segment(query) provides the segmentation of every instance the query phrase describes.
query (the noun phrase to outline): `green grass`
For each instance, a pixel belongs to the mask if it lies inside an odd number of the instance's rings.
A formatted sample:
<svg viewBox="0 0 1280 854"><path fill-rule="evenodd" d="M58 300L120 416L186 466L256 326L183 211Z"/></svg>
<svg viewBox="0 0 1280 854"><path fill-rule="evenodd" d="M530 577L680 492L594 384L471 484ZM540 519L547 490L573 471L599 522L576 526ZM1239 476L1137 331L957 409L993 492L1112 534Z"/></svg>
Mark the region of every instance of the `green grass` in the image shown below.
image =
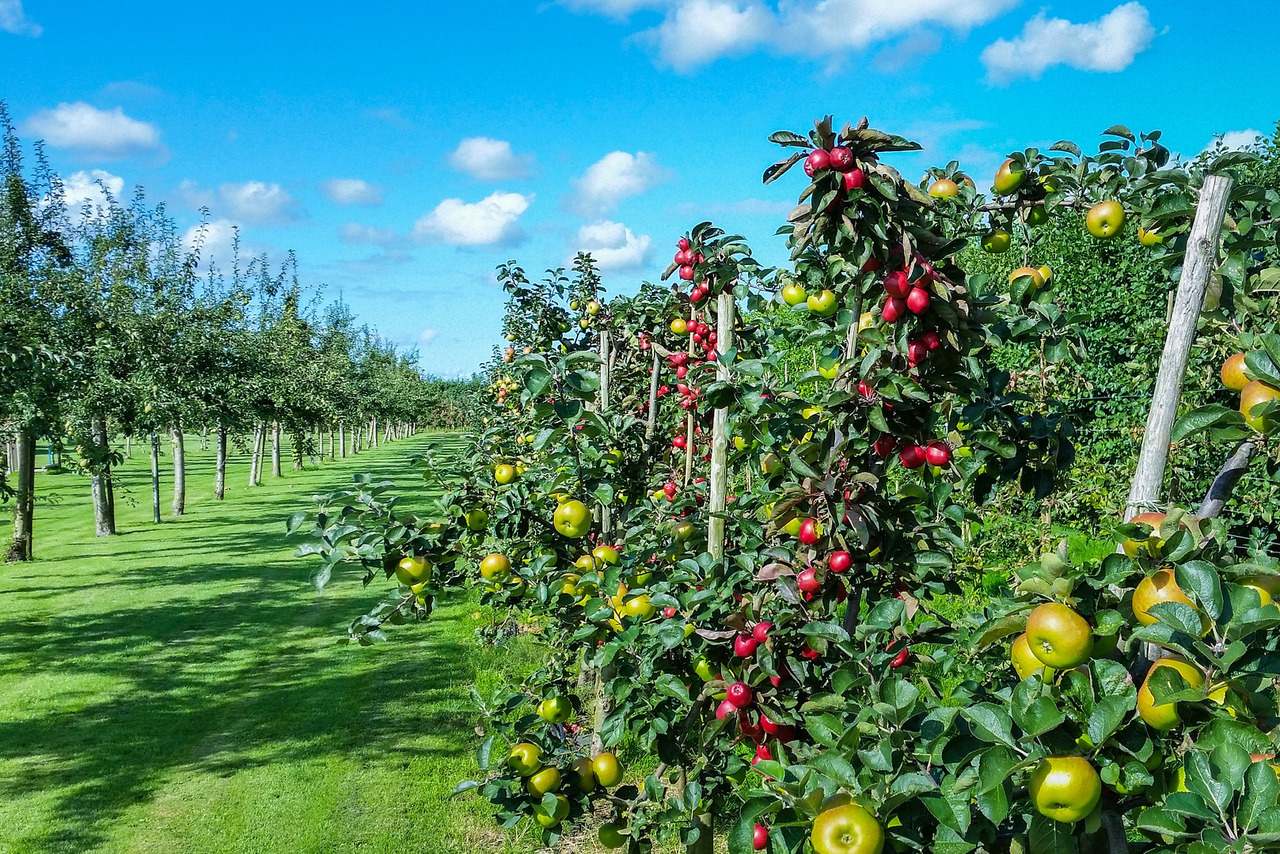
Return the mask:
<svg viewBox="0 0 1280 854"><path fill-rule="evenodd" d="M342 486L358 470L396 481L412 508L425 494L406 457L441 438L417 437L248 489L246 459L237 457L229 468L227 501L212 501L212 453L189 449L188 516L166 520L151 525L145 447L118 473L119 537L95 539L87 479L73 474L39 475L34 564L0 565L0 852L184 852L523 852L537 849L529 837L498 830L482 798L447 798L455 783L473 776L477 718L467 698L472 684L484 691L533 667L531 646L481 647L472 636L480 621L473 599L441 607L427 624L395 628L387 644L364 648L344 644L346 624L373 604L383 590L362 588L356 570L335 578L321 596L307 584L311 560L292 557L296 542L284 537L284 517L309 505L311 494ZM4 535L11 521L0 506Z"/></svg>

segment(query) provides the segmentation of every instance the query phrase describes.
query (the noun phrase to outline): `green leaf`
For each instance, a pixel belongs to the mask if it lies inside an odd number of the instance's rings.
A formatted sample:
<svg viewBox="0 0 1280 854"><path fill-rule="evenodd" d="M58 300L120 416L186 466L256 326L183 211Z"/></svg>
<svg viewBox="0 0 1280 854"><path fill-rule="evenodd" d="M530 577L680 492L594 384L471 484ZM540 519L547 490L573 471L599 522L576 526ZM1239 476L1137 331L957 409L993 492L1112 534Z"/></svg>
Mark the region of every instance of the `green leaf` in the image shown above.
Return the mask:
<svg viewBox="0 0 1280 854"><path fill-rule="evenodd" d="M1280 781L1275 770L1271 766L1271 761L1252 762L1245 775L1245 792L1237 818L1241 828L1245 832L1259 829L1266 817L1277 810L1277 802L1280 797Z"/></svg>
<svg viewBox="0 0 1280 854"><path fill-rule="evenodd" d="M1137 827L1150 833L1174 836L1181 836L1186 835L1184 819L1179 815L1159 807L1150 807L1142 811L1137 817Z"/></svg>
<svg viewBox="0 0 1280 854"><path fill-rule="evenodd" d="M1012 735L1012 721L1007 712L993 704L985 703L961 710L961 714L970 722L975 736L986 742L1003 744L1009 747L1015 747L1016 743Z"/></svg>
<svg viewBox="0 0 1280 854"><path fill-rule="evenodd" d="M728 835L728 854L754 854L754 828L760 816L768 812L771 807L775 805L776 801L766 798L759 798L747 802Z"/></svg>
<svg viewBox="0 0 1280 854"><path fill-rule="evenodd" d="M1028 679L1021 682L1014 688L1011 706L1014 720L1027 736L1034 738L1057 727L1065 721L1065 717L1050 696L1037 696L1042 692L1043 684L1040 680Z"/></svg>
<svg viewBox="0 0 1280 854"><path fill-rule="evenodd" d="M1232 798L1233 792L1231 785L1218 777L1219 770L1211 762L1209 755L1199 751L1193 750L1187 754L1185 761L1186 775L1186 785L1189 792L1199 795L1204 801L1220 813L1225 811Z"/></svg>
<svg viewBox="0 0 1280 854"><path fill-rule="evenodd" d="M1222 613L1223 603L1223 595L1219 577L1212 564L1205 561L1189 561L1175 566L1175 575L1178 586L1192 594L1194 599L1215 623Z"/></svg>
<svg viewBox="0 0 1280 854"><path fill-rule="evenodd" d="M1073 833L1074 829L1073 825L1058 822L1037 812L1032 814L1029 830L1029 838L1030 850L1036 854L1076 854L1076 845Z"/></svg>
<svg viewBox="0 0 1280 854"><path fill-rule="evenodd" d="M1176 421L1171 433L1171 441L1180 442L1192 436L1214 428L1226 425L1244 425L1244 418L1239 411L1221 404L1210 404L1199 407L1184 414Z"/></svg>
<svg viewBox="0 0 1280 854"><path fill-rule="evenodd" d="M1134 706L1134 698L1123 696L1104 696L1095 706L1087 721L1086 729L1090 739L1094 745L1101 746L1118 729Z"/></svg>

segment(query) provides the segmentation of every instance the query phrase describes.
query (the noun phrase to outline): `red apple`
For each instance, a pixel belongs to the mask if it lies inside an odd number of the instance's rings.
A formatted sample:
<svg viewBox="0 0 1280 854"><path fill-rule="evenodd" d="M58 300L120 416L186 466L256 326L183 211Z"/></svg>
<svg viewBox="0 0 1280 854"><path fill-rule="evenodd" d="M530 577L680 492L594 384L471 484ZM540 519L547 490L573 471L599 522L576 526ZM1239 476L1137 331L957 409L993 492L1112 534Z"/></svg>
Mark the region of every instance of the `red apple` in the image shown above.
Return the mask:
<svg viewBox="0 0 1280 854"><path fill-rule="evenodd" d="M804 161L804 170L806 174L811 177L818 171L829 168L831 164L830 154L826 151L822 149L814 149Z"/></svg>
<svg viewBox="0 0 1280 854"><path fill-rule="evenodd" d="M676 617L678 613L678 609L673 606L668 606L663 609L664 618L665 617L669 619Z"/></svg>
<svg viewBox="0 0 1280 854"><path fill-rule="evenodd" d="M847 551L839 550L831 553L828 558L828 569L834 573L842 573L846 571L850 568L852 561L852 555Z"/></svg>
<svg viewBox="0 0 1280 854"><path fill-rule="evenodd" d="M952 455L950 445L943 441L934 441L929 443L925 451L925 455L928 463L934 466L945 466L950 462Z"/></svg>
<svg viewBox="0 0 1280 854"><path fill-rule="evenodd" d="M754 696L752 690L745 682L737 681L728 686L726 693L726 701L732 704L735 708L740 709L744 708L751 704Z"/></svg>
<svg viewBox="0 0 1280 854"><path fill-rule="evenodd" d="M896 323L904 317L908 306L907 300L891 297L886 300L881 311L881 315L883 320L888 323Z"/></svg>
<svg viewBox="0 0 1280 854"><path fill-rule="evenodd" d="M843 146L836 146L829 153L830 167L841 172L846 172L853 168L854 164L853 152L850 148Z"/></svg>
<svg viewBox="0 0 1280 854"><path fill-rule="evenodd" d="M891 660L890 664L891 668L899 668L906 664L910 655L909 648L904 648Z"/></svg>
<svg viewBox="0 0 1280 854"><path fill-rule="evenodd" d="M932 330L924 333L920 339L930 351L937 349L942 344L941 339L938 333Z"/></svg>
<svg viewBox="0 0 1280 854"><path fill-rule="evenodd" d="M752 636L757 643L764 643L768 638L772 624L766 621L758 623L753 627Z"/></svg>
<svg viewBox="0 0 1280 854"><path fill-rule="evenodd" d="M769 843L769 828L760 824L755 824L753 831L753 850L761 851L767 848Z"/></svg>
<svg viewBox="0 0 1280 854"><path fill-rule="evenodd" d="M682 251L688 251L691 245L689 239L682 237L677 242L677 248Z"/></svg>
<svg viewBox="0 0 1280 854"><path fill-rule="evenodd" d="M759 642L752 634L740 634L735 638L734 645L734 651L735 655L742 658L746 658L754 655L757 649Z"/></svg>
<svg viewBox="0 0 1280 854"><path fill-rule="evenodd" d="M752 762L753 765L760 761L769 761L773 759L771 753L766 744L757 745L755 757Z"/></svg>
<svg viewBox="0 0 1280 854"><path fill-rule="evenodd" d="M908 343L907 356L909 364L914 367L924 361L928 354L929 349L922 339Z"/></svg>
<svg viewBox="0 0 1280 854"><path fill-rule="evenodd" d="M877 456L886 459L892 455L897 447L897 439L891 435L883 434L877 439L873 445L873 450Z"/></svg>
<svg viewBox="0 0 1280 854"><path fill-rule="evenodd" d="M806 545L815 545L821 538L820 524L814 519L805 519L801 523L798 535L800 542Z"/></svg>
<svg viewBox="0 0 1280 854"><path fill-rule="evenodd" d="M917 287L912 289L906 299L907 308L913 313L918 315L923 313L928 309L930 302L930 296L928 292L922 288Z"/></svg>
<svg viewBox="0 0 1280 854"><path fill-rule="evenodd" d="M918 468L924 465L926 461L926 454L924 449L919 446L914 444L910 444L901 450L899 454L899 458L903 466L909 469L913 469Z"/></svg>
<svg viewBox="0 0 1280 854"><path fill-rule="evenodd" d="M799 573L796 578L797 585L800 590L807 593L815 593L822 589L822 583L816 578L816 571L813 567L809 567Z"/></svg>
<svg viewBox="0 0 1280 854"><path fill-rule="evenodd" d="M717 707L715 714L716 720L722 720L737 714L738 708L726 698Z"/></svg>
<svg viewBox="0 0 1280 854"><path fill-rule="evenodd" d="M848 190L861 189L865 183L865 175L862 169L856 167L844 173L843 177L845 189Z"/></svg>
<svg viewBox="0 0 1280 854"><path fill-rule="evenodd" d="M690 265L682 265L679 269L679 277L683 280L690 281L694 279L694 268Z"/></svg>
<svg viewBox="0 0 1280 854"><path fill-rule="evenodd" d="M812 661L818 660L821 656L819 652L806 644L800 652L801 657L807 660Z"/></svg>
<svg viewBox="0 0 1280 854"><path fill-rule="evenodd" d="M692 254L687 250L680 250L675 254L673 259L675 263L682 266L692 264Z"/></svg>
<svg viewBox="0 0 1280 854"><path fill-rule="evenodd" d="M910 292L912 287L909 281L907 272L903 270L896 270L888 273L883 280L883 286L887 295L891 297L900 298L906 298Z"/></svg>

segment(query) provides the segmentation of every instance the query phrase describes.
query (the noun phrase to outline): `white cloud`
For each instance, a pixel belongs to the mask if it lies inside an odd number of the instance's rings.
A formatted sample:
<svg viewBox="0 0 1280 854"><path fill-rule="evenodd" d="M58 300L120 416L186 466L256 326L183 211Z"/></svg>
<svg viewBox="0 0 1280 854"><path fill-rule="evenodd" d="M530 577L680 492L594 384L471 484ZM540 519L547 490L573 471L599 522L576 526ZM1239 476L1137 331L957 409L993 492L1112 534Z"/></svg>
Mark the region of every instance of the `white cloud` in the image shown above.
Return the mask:
<svg viewBox="0 0 1280 854"><path fill-rule="evenodd" d="M377 206L383 202L383 188L360 179L348 178L337 178L323 181L320 188L330 200L340 205L358 205Z"/></svg>
<svg viewBox="0 0 1280 854"><path fill-rule="evenodd" d="M661 60L678 72L687 72L720 57L744 54L765 43L781 32L774 14L768 7L752 2L743 7L735 0L690 0L677 5L658 27L641 34L641 40L656 46Z"/></svg>
<svg viewBox="0 0 1280 854"><path fill-rule="evenodd" d="M1247 148L1258 142L1263 135L1260 131L1252 129L1243 129L1245 130L1230 131L1223 133L1220 137L1215 137L1214 141L1205 147L1204 151L1213 151L1218 146L1219 138L1223 149L1238 149Z"/></svg>
<svg viewBox="0 0 1280 854"><path fill-rule="evenodd" d="M412 235L418 242L432 242L456 246L475 246L512 243L519 239L518 219L529 207L533 196L498 191L476 203L468 203L456 198L443 200L433 211L416 221Z"/></svg>
<svg viewBox="0 0 1280 854"><path fill-rule="evenodd" d="M258 225L278 225L293 222L301 217L297 203L287 191L279 184L257 181L248 181L241 183L227 183L219 186L219 196L233 218L246 223Z"/></svg>
<svg viewBox="0 0 1280 854"><path fill-rule="evenodd" d="M28 35L34 37L39 37L43 31L40 25L26 17L23 9L22 0L0 0L0 31L6 32L17 35Z"/></svg>
<svg viewBox="0 0 1280 854"><path fill-rule="evenodd" d="M822 57L836 60L875 44L902 37L912 37L900 47L916 54L931 51L936 38L920 40L920 27L933 26L962 33L987 22L1015 6L1020 0L813 0L671 0L648 2L644 0L565 0L568 8L622 18L641 8L660 8L664 18L657 26L638 33L634 38L655 48L661 62L683 73L727 56L741 55L759 49L802 58ZM887 56L881 61L893 65Z"/></svg>
<svg viewBox="0 0 1280 854"><path fill-rule="evenodd" d="M1019 36L1011 40L1001 39L986 47L980 57L992 82L1005 85L1023 75L1037 80L1045 70L1058 64L1084 71L1117 72L1126 69L1141 52L1150 46L1156 35L1146 8L1137 2L1129 2L1114 9L1096 21L1078 24L1059 18L1047 18L1043 10L1028 22Z"/></svg>
<svg viewBox="0 0 1280 854"><path fill-rule="evenodd" d="M516 156L509 142L485 137L464 138L448 158L449 164L454 168L478 180L487 181L517 180L527 177L532 165L532 156Z"/></svg>
<svg viewBox="0 0 1280 854"><path fill-rule="evenodd" d="M197 182L188 179L181 182L176 191L179 198L189 206L208 208L215 212L224 214L236 222L257 225L281 225L293 223L302 218L302 212L296 200L280 184L258 181L249 181L238 183L223 183L216 192L202 188Z"/></svg>
<svg viewBox="0 0 1280 854"><path fill-rule="evenodd" d="M633 155L622 151L616 151L607 155L588 168L582 176L574 181L575 189L567 201L569 208L584 216L599 216L614 210L623 199L644 192L667 178L669 172L658 165L652 155L642 152Z"/></svg>
<svg viewBox="0 0 1280 854"><path fill-rule="evenodd" d="M601 270L613 272L636 269L648 262L651 239L648 235L636 235L621 223L603 220L580 227L575 250L590 253Z"/></svg>
<svg viewBox="0 0 1280 854"><path fill-rule="evenodd" d="M396 233L391 229L373 227L353 222L342 225L340 237L344 243L383 246L387 246L396 242Z"/></svg>
<svg viewBox="0 0 1280 854"><path fill-rule="evenodd" d="M438 335L438 330L431 328L426 328L420 333L419 338L420 343L424 344L429 344L435 340Z"/></svg>
<svg viewBox="0 0 1280 854"><path fill-rule="evenodd" d="M63 195L66 205L75 212L81 209L87 201L96 209L105 209L109 207L107 193L116 200L120 201L124 186L124 179L104 170L95 169L90 171L79 171L72 173L63 179ZM105 185L106 193L102 190Z"/></svg>
<svg viewBox="0 0 1280 854"><path fill-rule="evenodd" d="M75 150L98 159L117 159L160 149L160 133L154 125L128 117L120 107L110 110L101 110L83 102L59 104L55 109L39 111L26 122L24 129L31 134L43 138L49 146Z"/></svg>

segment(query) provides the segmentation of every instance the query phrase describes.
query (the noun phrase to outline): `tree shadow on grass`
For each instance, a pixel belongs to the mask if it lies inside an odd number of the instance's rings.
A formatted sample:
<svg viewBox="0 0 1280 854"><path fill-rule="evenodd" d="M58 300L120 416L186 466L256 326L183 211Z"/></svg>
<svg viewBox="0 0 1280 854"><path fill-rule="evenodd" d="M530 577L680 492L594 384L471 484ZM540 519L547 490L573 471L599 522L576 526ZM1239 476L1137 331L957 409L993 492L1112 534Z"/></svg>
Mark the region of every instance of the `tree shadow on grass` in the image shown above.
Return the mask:
<svg viewBox="0 0 1280 854"><path fill-rule="evenodd" d="M472 749L474 716L463 710L427 710L426 695L443 689L464 697L463 685L475 681L469 645L443 635L444 625L432 625L417 656L381 654L383 650L349 650L359 659L335 663L331 646L317 643L317 635L346 613L350 602L333 602L307 607L262 599L254 590L203 602L175 603L157 611L127 608L101 614L60 618L36 634L9 623L0 630L0 658L30 670L114 676L125 689L73 712L53 711L26 719L0 722L0 760L23 760L23 775L0 779L0 799L53 791L57 798L47 834L23 841L35 851L82 852L105 842L111 823L134 804L151 799L174 770L197 770L229 776L248 767L334 755L379 757L413 739L412 754L462 758ZM425 731L441 735L425 747L419 738ZM411 716L402 712L406 702L422 712ZM262 633L283 629L264 644ZM460 618L441 613L442 622Z"/></svg>

